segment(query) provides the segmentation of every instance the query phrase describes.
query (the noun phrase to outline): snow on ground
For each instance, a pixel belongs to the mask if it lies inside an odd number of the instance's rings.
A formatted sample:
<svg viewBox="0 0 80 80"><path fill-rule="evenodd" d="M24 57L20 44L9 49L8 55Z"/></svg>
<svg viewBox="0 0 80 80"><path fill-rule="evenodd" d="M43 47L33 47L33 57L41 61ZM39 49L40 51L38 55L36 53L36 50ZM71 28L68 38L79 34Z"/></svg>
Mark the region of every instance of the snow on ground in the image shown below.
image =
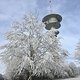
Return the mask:
<svg viewBox="0 0 80 80"><path fill-rule="evenodd" d="M80 80L80 76L79 76L75 78L71 78L63 79L55 79L58 80Z"/></svg>

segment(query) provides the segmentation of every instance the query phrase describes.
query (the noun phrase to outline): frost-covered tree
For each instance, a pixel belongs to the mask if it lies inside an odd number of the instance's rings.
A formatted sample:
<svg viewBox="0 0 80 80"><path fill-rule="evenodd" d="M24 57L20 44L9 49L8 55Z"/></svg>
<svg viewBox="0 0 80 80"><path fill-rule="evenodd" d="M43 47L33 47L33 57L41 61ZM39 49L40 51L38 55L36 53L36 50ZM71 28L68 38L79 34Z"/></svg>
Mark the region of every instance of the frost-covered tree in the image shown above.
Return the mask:
<svg viewBox="0 0 80 80"><path fill-rule="evenodd" d="M79 62L80 60L80 40L77 44L75 51L75 57Z"/></svg>
<svg viewBox="0 0 80 80"><path fill-rule="evenodd" d="M72 62L69 64L70 69L72 70L72 74L69 74L74 77L79 74L79 71L77 70L79 70L77 66Z"/></svg>
<svg viewBox="0 0 80 80"><path fill-rule="evenodd" d="M12 29L11 31L6 33L6 38L8 41L8 43L0 47L5 50L2 52L1 53L2 60L5 62L6 66L6 77L10 80L28 80L32 78L34 80L36 77L41 79L41 77L53 79L54 78L60 78L69 77L71 72L71 70L68 64L66 63L65 62L64 58L63 58L66 53L67 56L67 51L63 50L60 46L58 38L55 35L55 29L52 28L51 30L47 31L44 30L44 26L43 24L38 22L37 18L31 15L27 16L26 15L21 23L16 22L12 25Z"/></svg>
<svg viewBox="0 0 80 80"><path fill-rule="evenodd" d="M80 75L80 39L79 42L78 42L74 53L74 57L78 65L78 72Z"/></svg>

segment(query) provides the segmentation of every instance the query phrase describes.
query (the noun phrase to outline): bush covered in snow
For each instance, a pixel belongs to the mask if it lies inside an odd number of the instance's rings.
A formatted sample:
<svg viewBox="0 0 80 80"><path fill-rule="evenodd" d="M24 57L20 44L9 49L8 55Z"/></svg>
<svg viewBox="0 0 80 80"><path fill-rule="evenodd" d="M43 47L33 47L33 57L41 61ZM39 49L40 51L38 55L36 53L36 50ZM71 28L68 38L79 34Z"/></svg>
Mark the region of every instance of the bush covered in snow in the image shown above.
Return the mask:
<svg viewBox="0 0 80 80"><path fill-rule="evenodd" d="M74 63L70 63L69 66L72 72L70 75L70 76L74 77L79 74L78 71L78 69Z"/></svg>

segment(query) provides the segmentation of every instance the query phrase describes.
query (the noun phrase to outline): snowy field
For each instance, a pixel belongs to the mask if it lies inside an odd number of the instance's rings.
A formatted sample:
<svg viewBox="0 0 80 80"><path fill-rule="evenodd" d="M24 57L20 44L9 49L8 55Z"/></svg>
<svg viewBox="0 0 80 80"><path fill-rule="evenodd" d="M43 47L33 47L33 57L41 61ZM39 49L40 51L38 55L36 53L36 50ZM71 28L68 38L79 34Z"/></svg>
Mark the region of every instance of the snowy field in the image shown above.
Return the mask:
<svg viewBox="0 0 80 80"><path fill-rule="evenodd" d="M74 78L62 79L55 79L58 80L80 80L80 76L75 78Z"/></svg>

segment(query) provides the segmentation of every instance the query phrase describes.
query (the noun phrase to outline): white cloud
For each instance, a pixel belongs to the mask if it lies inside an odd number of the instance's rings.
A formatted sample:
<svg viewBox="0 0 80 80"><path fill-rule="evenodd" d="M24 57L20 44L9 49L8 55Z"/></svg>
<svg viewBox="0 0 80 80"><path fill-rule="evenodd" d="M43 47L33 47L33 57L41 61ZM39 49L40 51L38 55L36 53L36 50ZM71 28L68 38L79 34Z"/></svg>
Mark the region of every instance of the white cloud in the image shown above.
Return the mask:
<svg viewBox="0 0 80 80"><path fill-rule="evenodd" d="M1 14L0 14L1 16L2 14L2 18L0 15L1 18L2 19L6 19L4 18L8 19L9 17L12 18L17 18L21 16L23 16L23 14L25 14L26 12L26 14L30 11L35 11L33 10L37 7L36 0L0 0L0 8Z"/></svg>
<svg viewBox="0 0 80 80"><path fill-rule="evenodd" d="M76 43L78 42L78 37L76 36L67 35L65 36L66 35L61 35L63 38L61 40L62 47L66 49L70 52L70 53L72 56L74 52L76 47Z"/></svg>

